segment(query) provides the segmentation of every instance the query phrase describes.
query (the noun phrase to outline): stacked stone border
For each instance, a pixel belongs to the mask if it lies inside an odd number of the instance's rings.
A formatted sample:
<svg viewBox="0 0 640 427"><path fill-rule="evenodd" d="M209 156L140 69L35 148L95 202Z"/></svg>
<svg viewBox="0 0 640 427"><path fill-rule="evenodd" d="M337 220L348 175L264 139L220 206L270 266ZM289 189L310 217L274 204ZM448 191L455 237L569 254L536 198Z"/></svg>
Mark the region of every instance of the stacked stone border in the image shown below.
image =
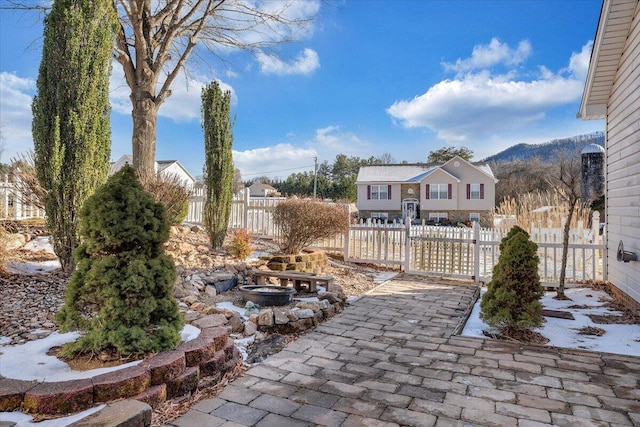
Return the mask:
<svg viewBox="0 0 640 427"><path fill-rule="evenodd" d="M318 296L319 302L297 302L293 308L275 307L267 308L260 310L259 314L255 314L251 315L249 321L257 325L257 329L263 332L275 332L283 334L299 333L317 326L332 317L337 313L341 312L346 304L345 300L338 297L333 293L327 292Z"/></svg>
<svg viewBox="0 0 640 427"><path fill-rule="evenodd" d="M182 343L174 350L159 353L143 361L138 365L111 372L86 379L56 382L42 382L0 378L0 412L5 412L18 410L42 415L64 415L79 412L99 404L129 398L146 403L155 408L166 400L186 395L195 391L201 377L213 377L217 382L226 371L231 369L236 365L239 354L234 345L234 340L228 336L227 318L221 314L212 314L190 322L201 329L200 336L190 341Z"/></svg>

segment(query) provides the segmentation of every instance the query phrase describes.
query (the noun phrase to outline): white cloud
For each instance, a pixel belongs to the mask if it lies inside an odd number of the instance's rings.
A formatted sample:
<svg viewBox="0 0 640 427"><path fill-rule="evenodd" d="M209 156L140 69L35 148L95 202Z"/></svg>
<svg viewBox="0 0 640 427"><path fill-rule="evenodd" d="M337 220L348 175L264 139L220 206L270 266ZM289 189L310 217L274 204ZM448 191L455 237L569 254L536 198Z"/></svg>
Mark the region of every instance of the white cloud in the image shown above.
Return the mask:
<svg viewBox="0 0 640 427"><path fill-rule="evenodd" d="M574 75L577 78L581 80L585 80L587 75L590 61L593 44L594 43L590 41L582 47L581 51L576 53L575 51L570 58L568 71Z"/></svg>
<svg viewBox="0 0 640 427"><path fill-rule="evenodd" d="M327 161L331 164L338 154L344 154L349 156L368 157L383 153L373 153L371 145L352 132L340 132L339 126L331 125L316 130L313 138L300 144L282 143L272 146L242 151L234 151L233 154L235 167L241 170L242 176L249 179L264 175L264 176L285 178L294 172L313 171L314 157L318 158L319 163Z"/></svg>
<svg viewBox="0 0 640 427"><path fill-rule="evenodd" d="M356 150L365 143L352 132L346 132L340 133L340 128L337 126L328 126L324 128L317 129L315 139L311 144L319 144L328 148L341 151L346 154L355 150Z"/></svg>
<svg viewBox="0 0 640 427"><path fill-rule="evenodd" d="M0 160L4 162L7 162L18 154L26 152L33 149L32 135L31 131L32 115L31 106L33 94L36 92L36 84L35 80L27 78L22 78L14 73L2 72L0 75L0 129L4 151Z"/></svg>
<svg viewBox="0 0 640 427"><path fill-rule="evenodd" d="M505 43L499 42L501 41L494 37L488 45L478 45L474 46L471 57L464 59L457 59L454 64L444 62L443 66L447 71L464 72L489 68L495 65L513 66L522 63L530 56L532 49L530 42L528 40L524 40L519 43L517 49L512 49Z"/></svg>
<svg viewBox="0 0 640 427"><path fill-rule="evenodd" d="M253 149L242 151L233 151L234 166L240 170L244 179L250 179L263 175L273 177L286 177L293 173L307 171L313 169L313 158L318 155L315 149L296 147L292 144L282 143L274 146Z"/></svg>
<svg viewBox="0 0 640 427"><path fill-rule="evenodd" d="M310 74L320 67L320 64L318 54L313 50L307 47L300 55L290 62L285 62L275 56L260 52L257 54L256 58L260 65L261 72L265 74L287 75L300 74Z"/></svg>
<svg viewBox="0 0 640 427"><path fill-rule="evenodd" d="M439 138L451 144L470 143L476 141L489 140L502 132L520 128L539 121L545 117L548 110L578 101L583 91L585 68L588 64L587 52L591 50L588 43L581 52L572 54L568 68L555 73L544 67L539 67L538 75L533 79L528 80L518 77L517 71L512 69L503 74L495 74L488 69L472 72L439 82L414 99L397 101L387 109L388 114L408 128L427 128L437 133ZM518 65L530 52L527 42L521 42L518 50L511 50L505 45L493 42L484 48L475 47L471 58L459 60L448 68L459 71L474 69L483 64L487 67L496 63Z"/></svg>

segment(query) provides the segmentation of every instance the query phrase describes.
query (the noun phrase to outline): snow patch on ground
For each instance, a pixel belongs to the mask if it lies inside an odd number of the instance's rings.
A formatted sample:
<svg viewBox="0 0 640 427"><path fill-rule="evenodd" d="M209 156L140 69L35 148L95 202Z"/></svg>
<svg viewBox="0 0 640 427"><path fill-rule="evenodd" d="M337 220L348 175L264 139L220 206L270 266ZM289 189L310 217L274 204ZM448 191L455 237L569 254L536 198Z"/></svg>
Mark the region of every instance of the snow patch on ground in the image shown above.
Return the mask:
<svg viewBox="0 0 640 427"><path fill-rule="evenodd" d="M574 315L575 320L553 318L547 317L544 326L535 330L550 340L546 345L559 347L579 349L636 356L640 354L640 325L634 324L596 324L589 318L587 314L612 315L621 315L620 312L613 311L604 305L607 301L611 301L611 297L604 292L586 288L570 288L565 290L565 294L572 300L554 300L555 292L546 292L541 301L545 309L569 311ZM480 319L480 297L474 306L469 318L462 332L463 336L486 338L481 331L490 329L490 327ZM579 335L578 330L586 326L597 327L606 331L603 336ZM568 308L572 306L589 306L589 308ZM484 287L481 291L481 297L487 289Z"/></svg>
<svg viewBox="0 0 640 427"><path fill-rule="evenodd" d="M230 301L226 301L224 302L220 302L216 304L216 307L220 309L226 309L231 310L238 313L242 318L244 320L248 320L250 316L246 316L245 313L246 309L243 307L239 307L235 305L231 302Z"/></svg>
<svg viewBox="0 0 640 427"><path fill-rule="evenodd" d="M61 263L57 260L51 260L47 261L37 262L32 262L24 263L26 262L8 261L4 264L7 271L13 274L30 275L36 274L47 273L61 268Z"/></svg>
<svg viewBox="0 0 640 427"><path fill-rule="evenodd" d="M102 404L71 416L36 422L34 422L32 417L26 414L19 412L0 412L0 422L11 422L15 423L16 427L25 427L29 426L46 427L65 427L94 413L104 408L106 405Z"/></svg>
<svg viewBox="0 0 640 427"><path fill-rule="evenodd" d="M4 346L0 349L0 376L29 381L34 380L44 382L64 381L69 380L90 378L98 375L136 365L142 361L136 361L117 366L86 371L73 371L68 364L55 357L46 354L52 347L59 346L68 342L72 342L81 335L75 331L63 334L55 332L45 338L28 342L22 345ZM200 333L200 329L191 325L186 325L181 333L182 341L189 341L197 337Z"/></svg>

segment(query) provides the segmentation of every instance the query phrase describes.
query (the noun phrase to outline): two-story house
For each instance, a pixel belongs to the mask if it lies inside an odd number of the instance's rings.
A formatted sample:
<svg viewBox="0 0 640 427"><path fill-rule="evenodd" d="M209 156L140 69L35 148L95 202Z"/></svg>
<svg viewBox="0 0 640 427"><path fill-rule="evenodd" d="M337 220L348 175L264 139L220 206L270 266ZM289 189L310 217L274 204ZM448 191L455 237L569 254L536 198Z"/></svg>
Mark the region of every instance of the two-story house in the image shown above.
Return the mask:
<svg viewBox="0 0 640 427"><path fill-rule="evenodd" d="M475 165L459 157L455 157L441 165L434 166L415 164L365 166L360 168L356 182L357 188L357 207L361 218L370 218L391 220L396 218L409 219L421 219L438 223L449 222L453 223L472 221L480 222L482 226L491 226L495 204L495 185L497 181L489 165Z"/></svg>

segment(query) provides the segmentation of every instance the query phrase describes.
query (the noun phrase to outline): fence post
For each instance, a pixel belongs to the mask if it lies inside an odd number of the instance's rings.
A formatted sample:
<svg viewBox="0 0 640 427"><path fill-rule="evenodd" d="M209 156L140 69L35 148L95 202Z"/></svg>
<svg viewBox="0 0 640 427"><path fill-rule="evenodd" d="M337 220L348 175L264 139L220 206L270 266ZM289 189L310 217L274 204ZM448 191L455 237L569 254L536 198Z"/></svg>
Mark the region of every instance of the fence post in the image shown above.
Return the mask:
<svg viewBox="0 0 640 427"><path fill-rule="evenodd" d="M473 224L473 254L474 264L474 283L479 283L480 279L480 227L478 222L474 221Z"/></svg>
<svg viewBox="0 0 640 427"><path fill-rule="evenodd" d="M350 225L345 234L343 252L343 260L346 262L349 258L350 239L350 235L351 225Z"/></svg>
<svg viewBox="0 0 640 427"><path fill-rule="evenodd" d="M406 273L410 271L411 267L411 238L410 234L411 228L411 220L406 221L405 228L405 253L404 272Z"/></svg>
<svg viewBox="0 0 640 427"><path fill-rule="evenodd" d="M243 191L243 227L245 230L249 230L249 223L248 225L249 219L249 206L250 192L249 188L245 188ZM253 231L255 230L251 230L249 231Z"/></svg>

